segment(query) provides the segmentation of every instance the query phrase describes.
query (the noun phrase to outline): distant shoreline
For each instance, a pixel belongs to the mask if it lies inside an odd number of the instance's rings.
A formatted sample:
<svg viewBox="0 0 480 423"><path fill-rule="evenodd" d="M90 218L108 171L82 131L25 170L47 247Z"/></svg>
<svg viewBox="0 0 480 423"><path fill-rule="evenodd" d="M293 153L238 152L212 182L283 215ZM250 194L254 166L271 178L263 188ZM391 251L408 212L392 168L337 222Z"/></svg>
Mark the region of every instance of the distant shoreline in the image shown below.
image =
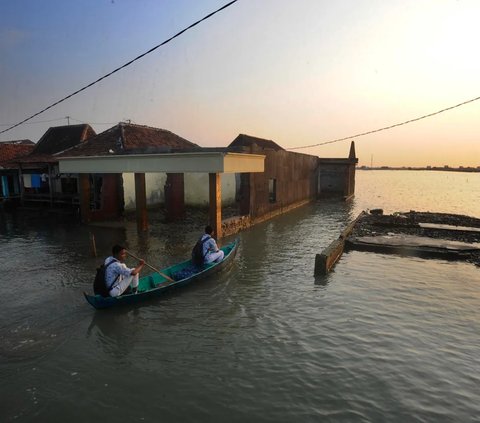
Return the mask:
<svg viewBox="0 0 480 423"><path fill-rule="evenodd" d="M425 167L391 167L387 166L375 167L362 166L355 168L358 170L404 170L427 171L438 171L461 172L475 172L480 173L480 167L461 167L457 168L451 167L429 167L431 166Z"/></svg>

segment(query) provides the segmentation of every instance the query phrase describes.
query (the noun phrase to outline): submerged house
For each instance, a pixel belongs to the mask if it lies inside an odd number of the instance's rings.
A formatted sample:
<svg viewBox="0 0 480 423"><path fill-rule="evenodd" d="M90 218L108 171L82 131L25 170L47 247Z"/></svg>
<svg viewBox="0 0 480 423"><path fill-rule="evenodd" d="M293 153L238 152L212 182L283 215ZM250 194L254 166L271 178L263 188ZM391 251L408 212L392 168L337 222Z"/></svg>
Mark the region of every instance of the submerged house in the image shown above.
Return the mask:
<svg viewBox="0 0 480 423"><path fill-rule="evenodd" d="M273 141L247 135L241 133L227 148L231 151L265 155L264 173L249 173L241 174L237 180L237 196L239 202L240 218L230 219L224 222L224 233L232 233L265 220L326 196L334 197L344 200L350 198L354 193L355 168L358 160L355 156L354 142L351 143L349 158L324 159L311 155L287 151Z"/></svg>
<svg viewBox="0 0 480 423"><path fill-rule="evenodd" d="M184 179L182 173L166 172L166 176L159 184L152 174L141 173L132 171L127 163L126 167L121 169L114 166L108 169L101 165L94 167L99 159L107 157L119 157L128 158L134 168L133 162L149 156L171 153L190 151L197 151L201 149L198 145L164 129L128 123L121 123L93 137L86 142L76 146L62 153L59 157L66 158L87 158L92 166L92 172L80 174L79 181L83 195L89 197L83 199L81 208L82 218L86 222L90 221L110 219L119 217L125 212L125 202L136 204L139 199L136 193L145 192L145 204L165 202L167 217L172 219L183 214L184 206ZM147 194L146 185L151 188Z"/></svg>
<svg viewBox="0 0 480 423"><path fill-rule="evenodd" d="M21 189L18 174L18 169L15 160L30 153L34 149L35 145L31 140L17 140L13 141L0 142L0 202L19 199L21 194Z"/></svg>
<svg viewBox="0 0 480 423"><path fill-rule="evenodd" d="M114 219L123 215L127 205L133 205L136 211L139 231L148 228L147 206L163 203L167 220L175 220L184 217L187 194L201 196L209 209L209 220L219 237L231 234L324 196L335 196L345 200L354 194L355 167L357 163L353 141L348 158L323 159L316 156L288 151L273 141L243 134L238 135L226 148L204 148L167 130L129 123L121 123L99 134L86 124L50 128L28 154L14 159L19 177L19 191L23 203L32 202L39 205L68 207L80 211L81 221L86 222ZM225 197L232 199L238 213L227 219L221 218ZM13 181L9 187L16 187Z"/></svg>
<svg viewBox="0 0 480 423"><path fill-rule="evenodd" d="M194 174L199 178L207 176L203 183L206 193L209 210L209 220L219 237L235 233L242 229L315 200L322 194L322 159L315 156L287 151L273 141L241 134L226 148L203 148L166 130L144 126L121 123L120 124L63 153L60 158L60 171L79 174L81 215L84 222L119 216L123 210L129 177L133 182L138 229L144 231L148 227L147 208L148 198L161 199L162 184L158 182L159 174L166 174L163 186L165 209L167 218L175 219L183 216L185 203L185 174ZM352 143L350 158L335 159L337 180L329 193L343 199L352 196L354 187L349 178L354 174L357 161ZM234 183L226 187L232 190L238 206L238 215L227 219L222 219L222 180L229 176Z"/></svg>
<svg viewBox="0 0 480 423"><path fill-rule="evenodd" d="M89 124L79 124L54 127L49 128L37 143L29 154L15 160L21 187L21 203L45 204L53 206L78 204L78 187L76 175L60 174L57 156L67 149L84 142L96 133Z"/></svg>

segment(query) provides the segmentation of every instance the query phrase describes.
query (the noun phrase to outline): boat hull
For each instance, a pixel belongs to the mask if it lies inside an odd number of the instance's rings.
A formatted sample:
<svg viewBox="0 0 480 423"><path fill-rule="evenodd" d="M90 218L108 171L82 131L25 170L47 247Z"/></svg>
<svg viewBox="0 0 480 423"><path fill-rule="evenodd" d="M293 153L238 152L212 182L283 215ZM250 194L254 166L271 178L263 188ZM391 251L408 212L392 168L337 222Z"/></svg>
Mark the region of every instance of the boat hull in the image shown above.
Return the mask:
<svg viewBox="0 0 480 423"><path fill-rule="evenodd" d="M160 273L156 273L140 278L138 290L137 294L129 294L116 297L103 297L99 295L91 295L84 292L84 295L88 303L97 309L103 309L116 306L134 304L163 295L176 289L182 288L193 283L209 277L214 274L224 270L231 266L238 249L239 239L237 239L232 242L222 247L225 255L221 262L206 265L201 269L195 269L190 260L163 269ZM165 275L176 280L172 282L162 275Z"/></svg>

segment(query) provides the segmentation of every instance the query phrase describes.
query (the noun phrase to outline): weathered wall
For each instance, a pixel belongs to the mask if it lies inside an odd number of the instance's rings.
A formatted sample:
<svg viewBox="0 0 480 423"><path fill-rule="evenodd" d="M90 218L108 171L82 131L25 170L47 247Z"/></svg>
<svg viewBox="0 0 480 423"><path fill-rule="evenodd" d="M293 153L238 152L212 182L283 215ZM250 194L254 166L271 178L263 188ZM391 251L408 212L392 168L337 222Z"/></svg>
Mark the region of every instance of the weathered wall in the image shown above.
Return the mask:
<svg viewBox="0 0 480 423"><path fill-rule="evenodd" d="M185 202L186 205L195 206L208 206L209 196L208 174L190 173L184 174ZM165 200L164 192L164 188L166 180L166 173L146 173L147 205L163 204ZM234 203L236 186L235 179L235 174L221 174L222 190L222 205L229 205ZM134 173L124 173L123 177L125 206L125 210L135 210L135 194Z"/></svg>
<svg viewBox="0 0 480 423"><path fill-rule="evenodd" d="M209 183L208 174L188 173L185 176L185 201L187 205L202 206L208 206L209 202ZM220 174L221 182L222 205L232 205L235 201L235 191L236 189L235 174Z"/></svg>
<svg viewBox="0 0 480 423"><path fill-rule="evenodd" d="M349 197L353 195L355 190L355 173L356 159L319 159L319 170L318 195L321 197Z"/></svg>
<svg viewBox="0 0 480 423"><path fill-rule="evenodd" d="M316 198L317 170L317 157L309 155L284 151L262 150L261 153L265 155L265 172L250 174L250 183L251 187L250 196L250 214L255 219L262 216L270 214L278 210L283 210L293 205L310 201ZM275 201L271 201L269 193L269 179L276 179L276 186Z"/></svg>
<svg viewBox="0 0 480 423"><path fill-rule="evenodd" d="M164 203L164 187L166 180L166 173L146 173L145 177L147 201L147 205L151 205ZM123 175L124 198L125 204L125 210L135 210L136 206L135 199L135 186L134 173L124 173Z"/></svg>
<svg viewBox="0 0 480 423"><path fill-rule="evenodd" d="M119 186L121 183L121 176L118 174L103 174L102 179L101 202L100 209L94 210L90 210L90 219L95 221L113 219L118 217L121 210L122 199L121 196L121 190Z"/></svg>

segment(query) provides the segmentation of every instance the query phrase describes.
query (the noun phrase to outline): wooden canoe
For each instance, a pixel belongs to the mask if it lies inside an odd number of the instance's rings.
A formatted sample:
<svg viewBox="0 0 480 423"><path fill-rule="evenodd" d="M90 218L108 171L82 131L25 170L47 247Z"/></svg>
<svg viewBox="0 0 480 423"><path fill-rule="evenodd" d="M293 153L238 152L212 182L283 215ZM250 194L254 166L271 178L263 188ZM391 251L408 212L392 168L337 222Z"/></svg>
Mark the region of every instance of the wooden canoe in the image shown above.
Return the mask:
<svg viewBox="0 0 480 423"><path fill-rule="evenodd" d="M191 260L185 261L163 269L158 273L154 273L140 278L138 290L137 294L126 294L116 297L103 297L99 295L91 295L84 292L85 299L95 308L100 309L121 305L134 304L166 293L174 289L180 288L192 283L206 278L218 272L227 268L232 264L238 248L239 242L238 238L232 242L220 248L224 253L224 259L220 262L207 264L200 268L193 267ZM161 273L175 280L170 281L160 274Z"/></svg>

